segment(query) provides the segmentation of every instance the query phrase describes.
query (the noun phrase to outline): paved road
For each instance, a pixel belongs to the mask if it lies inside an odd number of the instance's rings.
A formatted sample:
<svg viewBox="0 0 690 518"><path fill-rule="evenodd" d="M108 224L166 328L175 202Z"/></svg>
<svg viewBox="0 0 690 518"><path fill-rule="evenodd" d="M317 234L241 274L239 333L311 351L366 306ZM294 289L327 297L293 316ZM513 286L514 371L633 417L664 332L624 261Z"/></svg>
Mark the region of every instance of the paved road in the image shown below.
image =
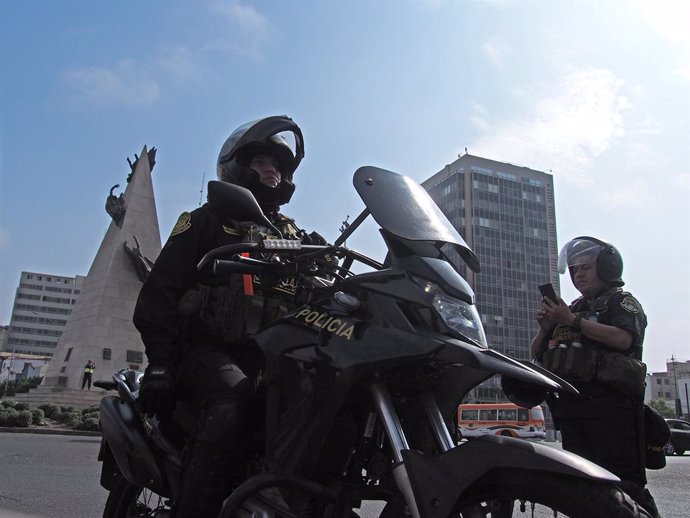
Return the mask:
<svg viewBox="0 0 690 518"><path fill-rule="evenodd" d="M100 465L96 460L100 442L98 437L26 434L22 433L0 433L0 518L101 518L107 494L99 485ZM648 471L649 486L657 502L662 518L688 518L690 506L690 453L680 457L669 457L667 468L657 471ZM364 518L375 518L378 514L366 512Z"/></svg>

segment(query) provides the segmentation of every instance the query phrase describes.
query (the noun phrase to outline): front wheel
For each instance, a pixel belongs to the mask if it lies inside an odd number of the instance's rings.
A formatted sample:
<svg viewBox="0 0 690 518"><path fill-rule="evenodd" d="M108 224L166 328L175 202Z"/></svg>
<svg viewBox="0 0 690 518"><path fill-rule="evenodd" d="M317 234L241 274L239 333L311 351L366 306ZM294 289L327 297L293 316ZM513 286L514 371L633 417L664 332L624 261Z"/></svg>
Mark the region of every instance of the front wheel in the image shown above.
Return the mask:
<svg viewBox="0 0 690 518"><path fill-rule="evenodd" d="M170 509L167 499L147 489L132 484L121 476L113 487L108 497L103 515L103 518L168 518L170 515Z"/></svg>
<svg viewBox="0 0 690 518"><path fill-rule="evenodd" d="M649 518L648 514L624 492L613 485L551 473L517 469L492 470L467 489L457 503L451 517L473 518L550 517L557 516L561 518L589 518L596 516L611 518Z"/></svg>
<svg viewBox="0 0 690 518"><path fill-rule="evenodd" d="M585 480L552 473L515 469L501 469L489 472L466 490L456 503L455 508L448 518L552 518L556 515L560 518L589 518L596 517L619 518L651 518L648 514L626 494L617 487L592 480ZM399 518L411 515L400 498L388 503L379 518Z"/></svg>

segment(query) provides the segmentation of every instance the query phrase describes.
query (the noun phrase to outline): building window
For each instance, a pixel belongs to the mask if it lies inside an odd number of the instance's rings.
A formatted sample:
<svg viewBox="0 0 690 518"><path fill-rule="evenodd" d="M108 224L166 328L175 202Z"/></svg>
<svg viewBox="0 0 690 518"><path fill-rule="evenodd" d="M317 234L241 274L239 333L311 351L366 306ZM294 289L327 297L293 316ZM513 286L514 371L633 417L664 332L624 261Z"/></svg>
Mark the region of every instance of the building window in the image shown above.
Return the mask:
<svg viewBox="0 0 690 518"><path fill-rule="evenodd" d="M104 348L103 351L103 359L106 360L110 360L111 358L111 349L109 348Z"/></svg>
<svg viewBox="0 0 690 518"><path fill-rule="evenodd" d="M127 350L126 357L128 362L141 363L143 363L143 352L139 351L129 350Z"/></svg>

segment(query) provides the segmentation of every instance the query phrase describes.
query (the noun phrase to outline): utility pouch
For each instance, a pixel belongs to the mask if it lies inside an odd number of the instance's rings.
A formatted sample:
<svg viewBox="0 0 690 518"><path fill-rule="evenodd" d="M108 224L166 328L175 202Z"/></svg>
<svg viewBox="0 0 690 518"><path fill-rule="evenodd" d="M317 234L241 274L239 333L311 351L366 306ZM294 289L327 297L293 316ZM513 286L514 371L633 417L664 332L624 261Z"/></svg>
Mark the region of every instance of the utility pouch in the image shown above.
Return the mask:
<svg viewBox="0 0 690 518"><path fill-rule="evenodd" d="M626 395L632 397L642 397L644 393L647 368L645 363L621 353L610 351L602 351L600 355L596 377L599 382L614 388Z"/></svg>
<svg viewBox="0 0 690 518"><path fill-rule="evenodd" d="M570 345L565 353L565 358L564 367L562 375L570 381L590 383L594 380L597 369L597 365L596 352L589 347L585 347L578 343Z"/></svg>
<svg viewBox="0 0 690 518"><path fill-rule="evenodd" d="M203 285L197 285L186 290L180 299L177 307L178 313L181 317L188 318L198 316L202 313L207 303L211 289L207 286Z"/></svg>
<svg viewBox="0 0 690 518"><path fill-rule="evenodd" d="M200 315L202 323L208 332L219 337L225 341L235 341L247 336L248 328L252 327L251 317L257 313L261 314L261 308L252 307L262 304L262 298L245 295L240 291L224 286L211 289L206 306Z"/></svg>

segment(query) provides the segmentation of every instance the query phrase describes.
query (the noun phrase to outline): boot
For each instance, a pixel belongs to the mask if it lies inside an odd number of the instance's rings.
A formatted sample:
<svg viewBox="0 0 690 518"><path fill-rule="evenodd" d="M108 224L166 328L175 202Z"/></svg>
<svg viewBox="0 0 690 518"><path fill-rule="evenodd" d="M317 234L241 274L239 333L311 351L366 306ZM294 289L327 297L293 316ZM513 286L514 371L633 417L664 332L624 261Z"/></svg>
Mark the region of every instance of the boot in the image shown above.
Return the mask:
<svg viewBox="0 0 690 518"><path fill-rule="evenodd" d="M173 506L171 518L215 518L220 512L224 500L229 494L237 466L238 456L231 452L224 452L215 444L196 441L189 449L181 477L180 496Z"/></svg>

